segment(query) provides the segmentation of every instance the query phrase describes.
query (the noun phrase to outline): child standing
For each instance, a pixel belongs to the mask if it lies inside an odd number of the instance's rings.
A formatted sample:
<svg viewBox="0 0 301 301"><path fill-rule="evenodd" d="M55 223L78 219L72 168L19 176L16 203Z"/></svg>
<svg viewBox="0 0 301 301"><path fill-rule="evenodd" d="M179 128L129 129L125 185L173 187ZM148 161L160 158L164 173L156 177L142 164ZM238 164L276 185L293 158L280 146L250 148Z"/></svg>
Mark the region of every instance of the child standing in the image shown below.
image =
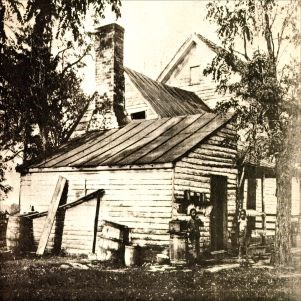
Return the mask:
<svg viewBox="0 0 301 301"><path fill-rule="evenodd" d="M252 231L252 230L248 222L248 216L252 216L254 217L260 215L266 216L265 215L265 213L256 211L257 210L249 210L241 209L239 213L238 226L239 224L239 258L241 259L244 254L248 260L248 247L250 242Z"/></svg>
<svg viewBox="0 0 301 301"><path fill-rule="evenodd" d="M203 227L203 223L197 216L197 212L195 208L190 209L190 218L188 222L188 234L192 247L192 251L193 259L195 263L197 262L199 258L200 248L200 235L201 227Z"/></svg>

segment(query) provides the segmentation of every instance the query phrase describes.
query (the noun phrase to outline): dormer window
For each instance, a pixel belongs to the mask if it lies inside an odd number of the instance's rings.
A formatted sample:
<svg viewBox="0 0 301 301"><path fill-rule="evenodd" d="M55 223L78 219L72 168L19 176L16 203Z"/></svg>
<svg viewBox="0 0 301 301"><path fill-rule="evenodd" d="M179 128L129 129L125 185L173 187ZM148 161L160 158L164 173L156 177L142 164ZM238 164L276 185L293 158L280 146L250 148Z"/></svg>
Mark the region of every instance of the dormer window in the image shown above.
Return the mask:
<svg viewBox="0 0 301 301"><path fill-rule="evenodd" d="M199 64L198 66L194 66L190 67L190 85L195 85L200 83L201 75L201 70Z"/></svg>
<svg viewBox="0 0 301 301"><path fill-rule="evenodd" d="M131 114L131 119L134 120L145 119L146 117L145 111L139 111L141 112L136 112Z"/></svg>

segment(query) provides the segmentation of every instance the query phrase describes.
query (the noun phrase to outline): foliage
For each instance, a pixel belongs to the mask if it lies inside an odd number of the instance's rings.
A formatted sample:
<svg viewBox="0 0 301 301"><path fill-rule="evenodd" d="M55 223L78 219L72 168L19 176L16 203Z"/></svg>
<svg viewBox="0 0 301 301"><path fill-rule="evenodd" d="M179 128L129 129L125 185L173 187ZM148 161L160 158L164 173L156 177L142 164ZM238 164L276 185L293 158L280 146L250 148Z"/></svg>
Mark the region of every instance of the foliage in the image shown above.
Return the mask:
<svg viewBox="0 0 301 301"><path fill-rule="evenodd" d="M9 150L9 155L4 156L0 168L0 181L3 182L4 178L5 163L22 153L24 162L28 162L34 159L39 155L44 155L59 145L68 138L71 129L89 99L80 88L81 80L78 75L78 70L84 65L83 58L88 54L91 47L88 36L84 31L84 22L87 15L92 15L94 22L103 17L105 8L109 5L118 18L120 14L120 0L58 0L29 0L25 1L11 0L3 0L0 7L0 114L1 118L0 133L0 151ZM0 191L7 188L0 186Z"/></svg>
<svg viewBox="0 0 301 301"><path fill-rule="evenodd" d="M258 162L264 158L273 157L276 162L276 170L278 198L278 211L277 222L279 227L279 234L282 230L283 239L276 234L276 245L282 250L290 244L288 236L289 230L290 198L290 181L294 156L295 145L299 143L293 134L299 111L298 103L300 95L300 63L288 54L288 46L291 52L300 42L300 34L298 26L300 9L298 1L294 0L283 2L271 0L244 0L226 2L212 1L207 5L208 11L207 18L217 25L217 32L222 44L223 48L214 59L211 65L205 70L205 74L212 74L214 79L218 81L218 90L231 92L233 96L230 100L219 104L218 109L222 111L232 109L238 114L238 128L242 130L246 152L243 162L248 158L254 159ZM289 258L288 249L280 255L282 263ZM239 46L243 51L234 50Z"/></svg>
<svg viewBox="0 0 301 301"><path fill-rule="evenodd" d="M213 1L208 4L208 17L211 21L215 21L218 27L218 33L225 51L221 51L215 58L210 66L206 69L205 73L211 73L219 83L218 90L223 91L227 90L235 95L231 100L219 104L219 109L224 110L233 108L238 112L240 128L245 129L249 143L255 152L255 147L259 147L256 153L260 159L271 155L276 156L285 149L283 141L287 138L288 124L297 112L299 86L292 83L297 84L299 76L297 62L291 62L281 63L281 50L291 44L296 45L300 40L300 34L296 26L297 22L295 12L298 4L295 0L286 5L270 0L246 1L228 1L227 4ZM233 80L232 74L237 71L241 74L239 78ZM238 45L242 47L242 52L235 51Z"/></svg>

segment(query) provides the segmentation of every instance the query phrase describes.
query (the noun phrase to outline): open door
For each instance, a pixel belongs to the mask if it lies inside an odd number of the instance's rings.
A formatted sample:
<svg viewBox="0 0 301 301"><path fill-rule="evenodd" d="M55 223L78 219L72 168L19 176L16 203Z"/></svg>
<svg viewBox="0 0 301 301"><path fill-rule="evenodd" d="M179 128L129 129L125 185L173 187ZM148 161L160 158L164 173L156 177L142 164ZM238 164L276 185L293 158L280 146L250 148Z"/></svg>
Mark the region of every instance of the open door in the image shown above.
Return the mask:
<svg viewBox="0 0 301 301"><path fill-rule="evenodd" d="M211 245L211 250L213 251L226 249L227 237L227 177L221 176L211 176L211 203L213 207L210 218L210 223Z"/></svg>

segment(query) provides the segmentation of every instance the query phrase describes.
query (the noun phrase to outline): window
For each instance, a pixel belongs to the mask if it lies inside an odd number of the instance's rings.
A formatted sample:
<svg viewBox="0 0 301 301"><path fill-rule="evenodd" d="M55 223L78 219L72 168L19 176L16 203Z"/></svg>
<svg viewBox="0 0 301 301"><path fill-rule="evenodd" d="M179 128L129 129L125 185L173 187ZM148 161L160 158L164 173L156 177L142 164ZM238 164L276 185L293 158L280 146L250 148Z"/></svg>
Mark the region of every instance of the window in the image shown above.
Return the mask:
<svg viewBox="0 0 301 301"><path fill-rule="evenodd" d="M145 111L142 111L134 113L131 114L131 118L132 120L145 119L146 117Z"/></svg>
<svg viewBox="0 0 301 301"><path fill-rule="evenodd" d="M194 66L190 67L190 85L192 85L199 84L200 80L201 70L199 64L198 66Z"/></svg>

